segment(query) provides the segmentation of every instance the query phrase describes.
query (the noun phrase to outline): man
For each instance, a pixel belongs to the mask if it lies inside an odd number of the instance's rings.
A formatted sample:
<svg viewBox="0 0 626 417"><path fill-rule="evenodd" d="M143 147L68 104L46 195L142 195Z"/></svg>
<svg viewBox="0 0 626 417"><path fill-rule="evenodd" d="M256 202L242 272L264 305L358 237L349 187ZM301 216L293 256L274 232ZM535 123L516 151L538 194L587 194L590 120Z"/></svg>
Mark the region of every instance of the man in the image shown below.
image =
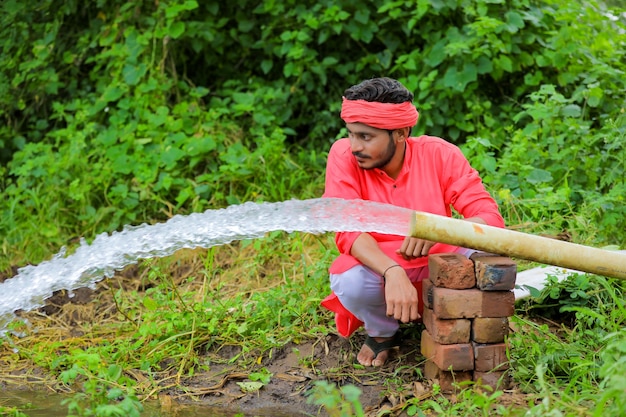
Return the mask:
<svg viewBox="0 0 626 417"><path fill-rule="evenodd" d="M388 78L373 78L349 88L344 92L341 115L350 136L334 142L328 156L324 197L370 200L451 217L451 206L468 221L504 228L504 222L496 203L485 189L477 171L472 168L458 147L439 138L427 136L410 137L412 127L416 125L419 115L413 103L413 94L398 81ZM349 316L356 325L339 331L347 337L362 323L368 336L356 359L364 366L381 366L386 362L390 350L399 345L399 322L405 323L419 319L422 308L417 289L423 279L428 277L427 256L431 253L456 252L469 256L473 251L463 248L427 241L419 238L373 233L339 232L335 239L340 255L330 266L330 278L332 293L322 304L335 312L337 323Z"/></svg>

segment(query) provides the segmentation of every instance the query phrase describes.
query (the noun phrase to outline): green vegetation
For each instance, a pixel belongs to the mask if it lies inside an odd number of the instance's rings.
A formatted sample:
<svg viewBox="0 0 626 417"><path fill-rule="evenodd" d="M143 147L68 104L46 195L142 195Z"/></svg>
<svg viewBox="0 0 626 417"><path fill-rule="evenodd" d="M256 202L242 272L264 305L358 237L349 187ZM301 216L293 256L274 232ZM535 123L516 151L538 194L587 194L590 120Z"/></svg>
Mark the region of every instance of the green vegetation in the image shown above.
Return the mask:
<svg viewBox="0 0 626 417"><path fill-rule="evenodd" d="M415 92L420 121L414 133L438 135L459 144L500 204L509 227L530 233L567 234L578 244L623 247L626 235L626 12L618 1L496 0L379 1L363 0L199 2L195 0L121 1L4 0L0 6L0 177L0 271L11 277L12 267L40 263L62 249L133 224L162 222L170 217L250 201L278 201L316 197L322 193L325 156L331 142L343 133L338 114L342 90L370 76L396 77ZM235 361L249 373L249 390L274 378L262 365L263 359L290 342L313 339L330 332L331 319L318 303L328 290L326 271L335 251L331 236L274 233L265 238L141 263L135 285L111 279L96 301L116 308L93 313L96 320L79 324L81 336L32 316L39 333L17 321L11 326L25 336L2 339L1 366L38 366L48 373L51 385L77 393L67 404L72 415L138 415L143 397L150 396L215 363ZM510 342L515 381L528 400L523 404L502 404L502 395L470 385L452 400L434 390L428 398L410 397L401 406L409 415L517 415L592 416L625 414L626 361L624 282L583 274L561 284L555 283L519 308ZM319 384L310 400L336 415L362 413L351 388ZM300 362L314 369L313 359L304 355ZM0 408L0 414L20 415L18 410ZM177 273L182 264L192 265L186 273ZM219 353L231 349L228 360Z"/></svg>
<svg viewBox="0 0 626 417"><path fill-rule="evenodd" d="M623 20L607 18L610 10L597 1L569 2L565 5L553 0L374 2L370 0L327 2L197 2L193 0L89 3L44 0L32 6L9 0L1 5L3 52L0 61L0 115L5 121L0 128L0 184L4 197L0 210L0 267L40 262L79 235L88 238L132 224L161 221L177 213L187 213L249 201L274 201L320 195L325 153L342 128L338 115L342 90L368 76L388 75L399 79L415 92L421 120L414 132L440 135L461 145L503 204L511 223L542 222L556 215L568 217L581 213L598 228L597 241L618 239L617 232L625 229L623 205L625 161Z"/></svg>
<svg viewBox="0 0 626 417"><path fill-rule="evenodd" d="M29 416L18 409L19 408L13 407L8 407L0 406L0 415L10 417L27 417Z"/></svg>

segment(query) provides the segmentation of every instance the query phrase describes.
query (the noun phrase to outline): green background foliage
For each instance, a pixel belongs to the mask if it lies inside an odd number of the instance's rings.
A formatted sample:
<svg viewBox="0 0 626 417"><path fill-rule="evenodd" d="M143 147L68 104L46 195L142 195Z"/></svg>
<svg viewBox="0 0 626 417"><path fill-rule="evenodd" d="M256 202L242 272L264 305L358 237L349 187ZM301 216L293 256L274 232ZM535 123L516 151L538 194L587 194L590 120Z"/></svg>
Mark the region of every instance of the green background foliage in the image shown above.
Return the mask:
<svg viewBox="0 0 626 417"><path fill-rule="evenodd" d="M120 229L124 224L161 221L175 215L249 201L272 201L321 195L325 152L343 130L338 114L343 89L373 75L397 78L414 92L421 119L414 133L438 135L460 145L500 202L509 223L535 222L579 214L598 226L598 242L622 242L624 228L625 101L624 14L597 1L560 3L552 0L458 0L277 2L273 0L230 2L183 0L153 2L97 1L88 2L44 0L32 4L9 0L0 5L2 54L0 58L0 162L2 265L38 262L77 238ZM576 228L566 220L556 228Z"/></svg>

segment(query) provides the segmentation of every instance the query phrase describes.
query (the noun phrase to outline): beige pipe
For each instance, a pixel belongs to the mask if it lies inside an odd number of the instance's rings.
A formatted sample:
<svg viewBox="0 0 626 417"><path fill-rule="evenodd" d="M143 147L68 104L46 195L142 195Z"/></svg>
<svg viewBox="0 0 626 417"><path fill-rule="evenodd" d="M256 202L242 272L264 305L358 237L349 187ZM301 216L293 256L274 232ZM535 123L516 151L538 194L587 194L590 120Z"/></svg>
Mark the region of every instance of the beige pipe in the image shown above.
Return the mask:
<svg viewBox="0 0 626 417"><path fill-rule="evenodd" d="M626 254L581 245L470 222L458 219L422 212L415 212L411 219L409 236L483 251L543 263L614 278L626 279Z"/></svg>

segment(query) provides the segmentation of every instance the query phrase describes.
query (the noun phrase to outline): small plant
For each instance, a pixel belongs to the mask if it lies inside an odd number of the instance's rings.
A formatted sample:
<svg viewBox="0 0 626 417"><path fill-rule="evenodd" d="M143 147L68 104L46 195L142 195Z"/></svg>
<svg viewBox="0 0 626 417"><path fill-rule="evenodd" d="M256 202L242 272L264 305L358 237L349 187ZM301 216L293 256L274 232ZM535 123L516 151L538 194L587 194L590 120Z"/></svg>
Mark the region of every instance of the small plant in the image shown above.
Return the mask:
<svg viewBox="0 0 626 417"><path fill-rule="evenodd" d="M514 411L498 403L500 398L504 392L499 390L494 391L488 387L484 387L471 383L458 383L459 393L453 397L442 395L440 385L434 384L432 395L429 399L423 400L419 398L413 398L407 401L403 409L408 416L417 416L422 417L434 413L438 416L473 416L471 417L511 416Z"/></svg>
<svg viewBox="0 0 626 417"><path fill-rule="evenodd" d="M115 365L104 366L101 355L78 351L74 351L68 359L75 363L69 368L61 373L60 378L66 384L82 383L82 390L63 402L68 408L68 417L81 417L85 416L106 417L112 416L127 417L140 417L143 406L132 390L130 378L124 377L121 366Z"/></svg>
<svg viewBox="0 0 626 417"><path fill-rule="evenodd" d="M7 417L30 417L26 414L16 407L9 407L1 406L0 404L0 416Z"/></svg>
<svg viewBox="0 0 626 417"><path fill-rule="evenodd" d="M600 353L600 358L602 362L599 372L599 376L603 378L600 386L602 394L601 398L597 401L593 416L598 417L606 415L626 415L626 329L623 328L618 331L610 334L605 337L604 341L606 345Z"/></svg>
<svg viewBox="0 0 626 417"><path fill-rule="evenodd" d="M249 377L248 378L252 381L256 381L260 382L264 385L268 384L270 382L273 375L270 371L265 368L263 368L259 370L260 371L250 373Z"/></svg>
<svg viewBox="0 0 626 417"><path fill-rule="evenodd" d="M365 417L364 411L359 401L361 391L353 385L346 385L339 388L337 386L326 381L317 381L309 394L307 402L313 404L323 407L330 417Z"/></svg>

